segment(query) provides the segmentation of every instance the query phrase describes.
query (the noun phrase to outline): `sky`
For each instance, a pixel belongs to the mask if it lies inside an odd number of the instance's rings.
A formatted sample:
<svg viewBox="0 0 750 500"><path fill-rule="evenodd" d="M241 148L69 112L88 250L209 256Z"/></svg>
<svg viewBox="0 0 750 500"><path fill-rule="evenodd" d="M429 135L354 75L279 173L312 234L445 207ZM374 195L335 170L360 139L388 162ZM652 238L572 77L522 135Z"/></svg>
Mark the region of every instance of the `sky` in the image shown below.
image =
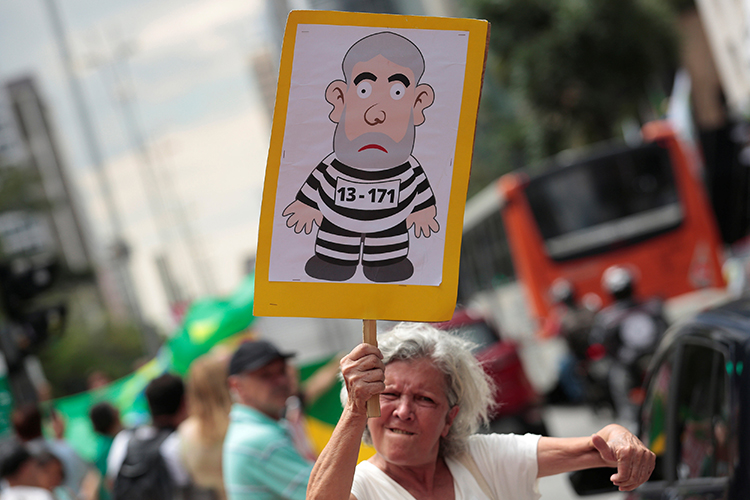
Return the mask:
<svg viewBox="0 0 750 500"><path fill-rule="evenodd" d="M132 247L132 271L146 316L165 328L170 328L170 316L154 262L157 254L168 253L173 272L189 297L231 293L244 276L243 261L254 254L270 124L250 67L250 57L272 40L264 0L0 0L0 83L26 76L33 76L54 123L66 166L80 199L101 253L112 240L112 225L102 197L96 165L92 163L66 79L48 8L50 2L55 1L67 33L76 74L82 86L103 157L103 169L112 188L125 239ZM151 166L145 167L127 116L134 116L137 132L147 143Z"/></svg>

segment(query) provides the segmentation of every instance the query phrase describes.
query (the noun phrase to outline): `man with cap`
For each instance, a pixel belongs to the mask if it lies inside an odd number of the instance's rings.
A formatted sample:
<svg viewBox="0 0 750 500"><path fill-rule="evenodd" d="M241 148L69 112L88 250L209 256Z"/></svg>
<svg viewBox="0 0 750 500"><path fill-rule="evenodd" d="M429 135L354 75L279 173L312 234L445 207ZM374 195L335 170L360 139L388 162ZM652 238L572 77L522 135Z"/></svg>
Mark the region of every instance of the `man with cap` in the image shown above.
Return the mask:
<svg viewBox="0 0 750 500"><path fill-rule="evenodd" d="M235 403L230 413L230 423L224 443L223 454L223 473L228 500L301 500L305 498L308 480L313 464L302 457L295 448L284 418L286 401L292 394L292 382L287 372L286 359L294 355L280 352L271 342L260 340L242 344L230 359L228 385Z"/></svg>

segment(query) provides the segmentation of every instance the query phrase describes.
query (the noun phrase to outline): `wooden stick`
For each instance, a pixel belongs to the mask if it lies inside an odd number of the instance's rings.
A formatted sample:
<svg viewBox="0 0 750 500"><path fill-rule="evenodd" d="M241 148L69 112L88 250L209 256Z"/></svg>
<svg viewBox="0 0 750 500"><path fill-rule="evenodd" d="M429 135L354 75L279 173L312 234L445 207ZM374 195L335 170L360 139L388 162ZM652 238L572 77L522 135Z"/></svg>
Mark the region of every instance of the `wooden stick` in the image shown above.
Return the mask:
<svg viewBox="0 0 750 500"><path fill-rule="evenodd" d="M377 339L377 333L376 320L363 320L363 342L377 347L378 344ZM380 415L379 395L374 395L367 402L367 417L379 417Z"/></svg>

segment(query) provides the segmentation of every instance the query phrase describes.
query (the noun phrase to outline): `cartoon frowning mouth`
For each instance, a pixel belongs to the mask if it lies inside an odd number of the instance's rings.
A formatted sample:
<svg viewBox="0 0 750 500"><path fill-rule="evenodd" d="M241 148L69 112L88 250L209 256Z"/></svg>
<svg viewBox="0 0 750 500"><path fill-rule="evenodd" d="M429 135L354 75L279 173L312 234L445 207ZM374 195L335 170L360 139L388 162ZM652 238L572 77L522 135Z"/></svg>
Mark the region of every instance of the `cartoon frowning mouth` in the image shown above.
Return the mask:
<svg viewBox="0 0 750 500"><path fill-rule="evenodd" d="M368 149L376 149L381 151L385 153L389 153L388 152L383 146L376 144L367 144L359 149L358 152L361 152Z"/></svg>

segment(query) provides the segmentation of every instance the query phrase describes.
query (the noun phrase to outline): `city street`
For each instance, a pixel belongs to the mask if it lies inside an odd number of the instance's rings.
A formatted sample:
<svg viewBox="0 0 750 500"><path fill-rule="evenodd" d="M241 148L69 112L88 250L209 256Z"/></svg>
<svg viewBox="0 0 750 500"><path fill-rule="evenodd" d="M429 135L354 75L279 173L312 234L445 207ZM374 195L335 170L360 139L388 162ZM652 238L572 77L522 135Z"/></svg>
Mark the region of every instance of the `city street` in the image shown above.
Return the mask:
<svg viewBox="0 0 750 500"><path fill-rule="evenodd" d="M550 406L545 411L545 420L551 434L556 437L569 437L590 435L613 421L605 414L597 415L587 407L579 406L564 407L560 406ZM559 500L569 500L583 498L576 495L570 483L567 474L542 478L539 485L542 499ZM595 495L584 498L595 500L620 500L624 499L624 494L617 492L609 494Z"/></svg>

